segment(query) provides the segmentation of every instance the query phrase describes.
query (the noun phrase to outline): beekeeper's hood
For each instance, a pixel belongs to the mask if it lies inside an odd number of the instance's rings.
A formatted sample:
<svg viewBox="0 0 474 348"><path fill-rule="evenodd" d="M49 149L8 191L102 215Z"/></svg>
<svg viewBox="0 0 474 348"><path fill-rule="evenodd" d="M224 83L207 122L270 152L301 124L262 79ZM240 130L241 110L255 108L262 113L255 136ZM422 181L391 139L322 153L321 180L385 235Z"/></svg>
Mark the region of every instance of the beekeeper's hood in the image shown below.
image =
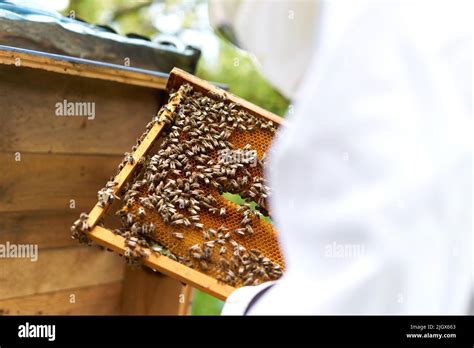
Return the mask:
<svg viewBox="0 0 474 348"><path fill-rule="evenodd" d="M210 21L214 28L219 29L237 45L241 48L254 54L260 64L260 70L272 85L288 98L292 99L303 77L305 71L309 64L313 48L316 10L317 6L315 1L308 0L302 1L260 1L250 0L232 1L210 0L209 5L209 11Z"/></svg>

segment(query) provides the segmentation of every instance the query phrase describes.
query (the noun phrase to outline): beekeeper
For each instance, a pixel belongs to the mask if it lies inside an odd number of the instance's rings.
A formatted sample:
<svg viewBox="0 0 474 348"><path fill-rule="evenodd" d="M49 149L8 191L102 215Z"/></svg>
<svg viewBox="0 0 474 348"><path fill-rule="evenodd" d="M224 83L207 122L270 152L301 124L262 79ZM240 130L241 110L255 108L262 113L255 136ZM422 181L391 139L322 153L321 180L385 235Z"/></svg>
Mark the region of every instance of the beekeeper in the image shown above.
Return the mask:
<svg viewBox="0 0 474 348"><path fill-rule="evenodd" d="M272 148L268 173L273 188L272 209L286 262L285 275L276 282L238 289L226 301L222 314L460 314L469 313L473 287L472 176L472 68L471 4L467 1L253 1L249 0L231 1L210 0L210 18L213 26L227 31L241 47L255 54L267 79L293 102L287 114L287 124Z"/></svg>

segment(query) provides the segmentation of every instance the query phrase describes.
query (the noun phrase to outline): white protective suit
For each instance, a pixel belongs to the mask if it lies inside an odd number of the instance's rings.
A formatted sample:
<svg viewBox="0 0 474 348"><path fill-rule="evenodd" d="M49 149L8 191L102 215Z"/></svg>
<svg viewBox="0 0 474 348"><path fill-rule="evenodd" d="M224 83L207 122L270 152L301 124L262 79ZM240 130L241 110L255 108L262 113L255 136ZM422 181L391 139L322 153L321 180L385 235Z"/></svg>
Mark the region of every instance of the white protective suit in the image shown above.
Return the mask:
<svg viewBox="0 0 474 348"><path fill-rule="evenodd" d="M287 118L288 124L272 148L269 176L273 192L272 208L287 264L285 275L256 300L256 294L269 285L237 289L227 300L222 314L461 314L469 312L473 286L472 173L472 1L364 1L360 0L308 2L242 1L233 10L230 20L241 45L256 54L268 79L287 96L292 97L294 105ZM211 21L222 21L224 11L215 16L211 1ZM307 20L314 22L314 32L302 32L299 28L313 28Z"/></svg>

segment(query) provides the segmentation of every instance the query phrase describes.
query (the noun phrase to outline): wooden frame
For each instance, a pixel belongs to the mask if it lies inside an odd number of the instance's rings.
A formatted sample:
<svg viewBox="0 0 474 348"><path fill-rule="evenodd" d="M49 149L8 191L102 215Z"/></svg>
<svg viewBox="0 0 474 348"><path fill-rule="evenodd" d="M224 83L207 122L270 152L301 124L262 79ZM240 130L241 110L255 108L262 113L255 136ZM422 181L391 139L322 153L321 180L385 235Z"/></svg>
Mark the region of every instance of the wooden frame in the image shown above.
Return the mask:
<svg viewBox="0 0 474 348"><path fill-rule="evenodd" d="M212 295L224 301L236 288L218 281L212 277L184 265L165 256L158 256L152 253L149 257L144 259L144 264L165 274ZM182 83L186 82L190 84L198 90L210 92L221 95L225 94L228 99L239 104L250 113L267 119L279 124L283 124L283 120L279 117L263 109L222 90L209 83L179 69L175 68L170 74L167 86L168 91L177 90ZM116 235L111 231L105 228L98 226L97 223L106 212L109 206L103 207L96 204L89 214L88 223L92 230L87 234L93 241L121 254L125 253L125 240L123 237ZM160 134L163 128L163 123L155 123L141 143L133 154L134 164L127 163L117 175L114 180L118 184L113 187L115 196L119 193L122 186L133 172L138 162L150 149ZM181 99L181 95L179 89L169 104L172 105L178 105ZM164 110L164 116L171 114L174 110L172 108Z"/></svg>

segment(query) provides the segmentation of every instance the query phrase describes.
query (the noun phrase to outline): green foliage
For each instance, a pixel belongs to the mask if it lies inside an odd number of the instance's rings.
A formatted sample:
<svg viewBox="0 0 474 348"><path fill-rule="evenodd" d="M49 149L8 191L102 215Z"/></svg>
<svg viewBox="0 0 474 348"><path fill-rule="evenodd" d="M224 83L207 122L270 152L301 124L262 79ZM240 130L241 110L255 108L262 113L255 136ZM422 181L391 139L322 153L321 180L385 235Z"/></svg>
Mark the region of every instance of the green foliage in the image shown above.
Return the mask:
<svg viewBox="0 0 474 348"><path fill-rule="evenodd" d="M278 115L283 116L288 108L289 102L268 83L258 70L257 64L249 53L239 49L230 43L218 36L219 46L217 65L213 62L209 62L203 59L199 61L196 75L204 79L216 82L220 82L228 85L229 91Z"/></svg>
<svg viewBox="0 0 474 348"><path fill-rule="evenodd" d="M193 290L193 298L192 315L219 315L221 312L224 304L225 303L205 293L198 290Z"/></svg>

